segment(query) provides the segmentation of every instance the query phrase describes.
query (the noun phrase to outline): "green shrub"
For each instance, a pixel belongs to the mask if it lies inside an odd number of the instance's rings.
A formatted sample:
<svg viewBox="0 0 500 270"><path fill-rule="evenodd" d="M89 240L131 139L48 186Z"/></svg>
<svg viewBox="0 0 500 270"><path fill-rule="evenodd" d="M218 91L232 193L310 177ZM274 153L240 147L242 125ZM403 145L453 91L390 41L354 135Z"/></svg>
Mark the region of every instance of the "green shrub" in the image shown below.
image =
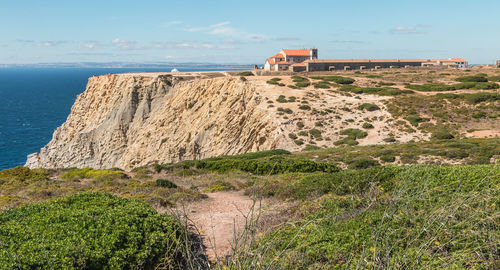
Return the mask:
<svg viewBox="0 0 500 270"><path fill-rule="evenodd" d="M410 124L416 127L418 127L419 123L423 122L424 120L424 119L417 115L410 115L405 118L409 123L410 121Z"/></svg>
<svg viewBox="0 0 500 270"><path fill-rule="evenodd" d="M233 190L234 188L230 183L222 181L219 180L214 183L209 185L208 187L204 189L204 192L209 193L220 192L229 190Z"/></svg>
<svg viewBox="0 0 500 270"><path fill-rule="evenodd" d="M293 81L294 82L298 83L309 82L309 79L305 78L306 77L297 76L293 76L291 77Z"/></svg>
<svg viewBox="0 0 500 270"><path fill-rule="evenodd" d="M299 88L307 87L311 84L308 82L299 82L294 85Z"/></svg>
<svg viewBox="0 0 500 270"><path fill-rule="evenodd" d="M173 188L177 188L178 186L174 183L168 180L164 179L157 179L156 182L156 186L160 187Z"/></svg>
<svg viewBox="0 0 500 270"><path fill-rule="evenodd" d="M68 180L91 179L100 180L104 180L123 179L129 177L121 171L115 170L98 170L90 168L83 168L81 169L69 169L59 177L62 179Z"/></svg>
<svg viewBox="0 0 500 270"><path fill-rule="evenodd" d="M371 94L383 96L396 96L404 94L409 94L414 92L410 90L401 90L397 88L389 87L368 87L364 88L353 85L344 85L338 90L346 92L351 92L357 94Z"/></svg>
<svg viewBox="0 0 500 270"><path fill-rule="evenodd" d="M375 160L369 158L365 158L361 157L349 161L347 162L348 164L348 168L351 169L366 169L375 166L379 166L380 164Z"/></svg>
<svg viewBox="0 0 500 270"><path fill-rule="evenodd" d="M381 109L376 104L368 103L364 103L358 106L359 111L360 110L375 111Z"/></svg>
<svg viewBox="0 0 500 270"><path fill-rule="evenodd" d="M23 167L19 166L14 168L2 170L0 172L0 180L12 180L19 181L32 180L37 181L46 180L49 178L50 174L48 170L44 169L30 169L26 167Z"/></svg>
<svg viewBox="0 0 500 270"><path fill-rule="evenodd" d="M273 85L278 85L279 83L280 80L281 82L281 78L273 78L269 80L265 83Z"/></svg>
<svg viewBox="0 0 500 270"><path fill-rule="evenodd" d="M301 105L300 104L299 109L304 110L309 110L312 108L308 105L303 104L305 105Z"/></svg>
<svg viewBox="0 0 500 270"><path fill-rule="evenodd" d="M357 145L360 143L357 140L350 137L346 137L346 138L341 139L335 142L334 141L334 145L347 145L352 146Z"/></svg>
<svg viewBox="0 0 500 270"><path fill-rule="evenodd" d="M432 138L442 140L447 140L452 139L455 137L448 131L443 129L439 129L441 130L438 130L433 133L432 134Z"/></svg>
<svg viewBox="0 0 500 270"><path fill-rule="evenodd" d="M321 81L323 82L317 82L313 83L314 88L321 89L330 89L331 87L329 83L327 82Z"/></svg>
<svg viewBox="0 0 500 270"><path fill-rule="evenodd" d="M238 76L244 76L242 77L247 76L254 76L253 72L249 71L246 71L238 73Z"/></svg>
<svg viewBox="0 0 500 270"><path fill-rule="evenodd" d="M391 163L395 161L396 159L394 155L382 155L380 158L380 160L384 162Z"/></svg>
<svg viewBox="0 0 500 270"><path fill-rule="evenodd" d="M425 91L429 92L434 91L450 91L466 89L472 89L481 90L496 89L500 88L500 87L497 83L489 82L463 82L458 84L448 85L441 83L434 83L419 85L407 85L406 88L415 90L420 91Z"/></svg>
<svg viewBox="0 0 500 270"><path fill-rule="evenodd" d="M200 161L198 168L224 173L233 170L238 170L260 175L277 174L292 172L317 172L315 171L332 172L337 171L340 169L332 164L321 162L317 162L306 159L296 158L292 158L281 156L274 156L266 159L250 160L227 159L214 161Z"/></svg>
<svg viewBox="0 0 500 270"><path fill-rule="evenodd" d="M486 112L482 111L476 111L474 112L473 112L471 116L476 119L482 118L486 118L487 115Z"/></svg>
<svg viewBox="0 0 500 270"><path fill-rule="evenodd" d="M304 123L299 121L299 122L296 123L297 127L300 129L302 129L304 127Z"/></svg>
<svg viewBox="0 0 500 270"><path fill-rule="evenodd" d="M306 131L301 131L297 133L299 134L297 135L302 136L307 136L310 134Z"/></svg>
<svg viewBox="0 0 500 270"><path fill-rule="evenodd" d="M362 127L365 129L372 129L375 127L370 123L365 123L367 122L363 123Z"/></svg>
<svg viewBox="0 0 500 270"><path fill-rule="evenodd" d="M322 134L322 132L320 130L316 129L312 128L314 129L309 130L309 133L312 137L317 138L321 138Z"/></svg>
<svg viewBox="0 0 500 270"><path fill-rule="evenodd" d="M488 80L485 76L481 76L475 75L477 76L464 76L456 78L455 80L459 82L488 82Z"/></svg>
<svg viewBox="0 0 500 270"><path fill-rule="evenodd" d="M283 95L281 95L275 100L280 103L284 103L288 102L285 96Z"/></svg>
<svg viewBox="0 0 500 270"><path fill-rule="evenodd" d="M368 134L368 133L359 129L352 128L348 128L348 129L343 130L339 133L342 135L346 135L351 138L354 139L365 138Z"/></svg>
<svg viewBox="0 0 500 270"><path fill-rule="evenodd" d="M288 136L290 139L294 140L298 138L296 134L294 133L289 133Z"/></svg>
<svg viewBox="0 0 500 270"><path fill-rule="evenodd" d="M53 201L32 204L0 213L0 242L3 246L0 250L0 265L4 269L131 269L140 266L147 269L154 268L164 260L169 268L182 268L184 257L180 251L188 237L180 225L170 215L160 215L150 206L139 201L116 197L108 194L94 193L82 193Z"/></svg>
<svg viewBox="0 0 500 270"><path fill-rule="evenodd" d="M321 148L315 145L307 144L309 145L307 145L301 150L306 151L312 151L316 150L321 149Z"/></svg>
<svg viewBox="0 0 500 270"><path fill-rule="evenodd" d="M384 138L383 141L386 142L396 142L396 139L392 137L387 137L389 138Z"/></svg>
<svg viewBox="0 0 500 270"><path fill-rule="evenodd" d="M355 82L355 79L347 77L337 76L315 76L317 77L312 77L310 78L329 82L334 82L340 84L351 84Z"/></svg>
<svg viewBox="0 0 500 270"><path fill-rule="evenodd" d="M294 140L294 143L299 146L303 145L304 143L305 142L301 139L298 139Z"/></svg>

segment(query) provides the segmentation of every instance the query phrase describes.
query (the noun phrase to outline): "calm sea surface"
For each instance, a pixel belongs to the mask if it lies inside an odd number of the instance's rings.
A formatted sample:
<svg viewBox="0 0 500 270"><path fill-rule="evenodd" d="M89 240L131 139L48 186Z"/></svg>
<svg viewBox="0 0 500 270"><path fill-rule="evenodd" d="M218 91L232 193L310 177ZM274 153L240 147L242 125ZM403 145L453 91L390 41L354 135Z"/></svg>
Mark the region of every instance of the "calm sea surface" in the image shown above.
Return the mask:
<svg viewBox="0 0 500 270"><path fill-rule="evenodd" d="M84 91L88 78L95 75L141 71L153 72L158 71L170 71L170 69L119 68L0 68L0 170L25 164L27 155L37 151L51 140L54 129L64 123L78 94ZM180 69L180 71L203 71L200 69Z"/></svg>

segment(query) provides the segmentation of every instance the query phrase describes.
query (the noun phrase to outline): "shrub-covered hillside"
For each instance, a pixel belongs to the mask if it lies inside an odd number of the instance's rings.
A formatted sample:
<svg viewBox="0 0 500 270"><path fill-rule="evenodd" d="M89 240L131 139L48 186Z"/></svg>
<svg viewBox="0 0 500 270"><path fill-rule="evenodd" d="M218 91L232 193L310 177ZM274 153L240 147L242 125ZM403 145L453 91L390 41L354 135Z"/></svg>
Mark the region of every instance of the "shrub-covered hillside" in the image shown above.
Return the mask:
<svg viewBox="0 0 500 270"><path fill-rule="evenodd" d="M285 199L293 198L302 202L296 211L302 213L302 218L285 223L277 229L270 231L248 249L240 250L228 264L235 269L444 269L496 269L500 262L500 167L494 165L446 166L415 165L403 167L389 166L360 170L347 170L331 174L321 173L284 177L279 181L267 181L257 182L253 189L265 194Z"/></svg>
<svg viewBox="0 0 500 270"><path fill-rule="evenodd" d="M134 200L126 199L100 193L84 193L53 201L33 204L0 213L0 269L132 269L136 268L151 269L166 261L168 267L182 267L184 258L182 251L186 240L186 232L172 216L157 214L152 207Z"/></svg>

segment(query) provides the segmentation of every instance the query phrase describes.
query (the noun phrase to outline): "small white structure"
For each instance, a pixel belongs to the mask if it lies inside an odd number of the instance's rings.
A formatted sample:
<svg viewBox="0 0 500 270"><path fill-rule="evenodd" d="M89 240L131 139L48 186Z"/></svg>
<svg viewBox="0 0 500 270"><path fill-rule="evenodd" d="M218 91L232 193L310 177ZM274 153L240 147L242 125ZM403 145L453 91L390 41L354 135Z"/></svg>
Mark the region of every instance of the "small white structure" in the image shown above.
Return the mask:
<svg viewBox="0 0 500 270"><path fill-rule="evenodd" d="M171 73L177 73L180 71L175 68L171 70Z"/></svg>

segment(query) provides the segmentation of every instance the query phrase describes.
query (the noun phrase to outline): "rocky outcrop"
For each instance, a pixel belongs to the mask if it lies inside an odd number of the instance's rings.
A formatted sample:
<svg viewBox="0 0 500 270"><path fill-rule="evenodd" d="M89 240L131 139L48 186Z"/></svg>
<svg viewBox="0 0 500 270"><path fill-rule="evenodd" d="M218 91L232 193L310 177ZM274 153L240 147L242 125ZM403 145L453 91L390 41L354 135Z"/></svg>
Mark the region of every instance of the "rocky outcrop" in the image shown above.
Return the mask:
<svg viewBox="0 0 500 270"><path fill-rule="evenodd" d="M154 163L167 163L190 159L199 159L222 155L230 155L279 148L297 152L308 145L323 147L337 147L344 137L342 130L350 128L362 129L367 132L367 136L356 141L360 145L388 143L383 140L391 136L401 142L426 139L427 135L418 130L410 132L394 124L405 119L393 119L385 103L391 98L371 95L350 95L334 89L316 89L313 85L298 89L283 86L295 84L289 76L280 76L282 86L266 83L272 76L251 76L242 79L227 72L214 73L150 73L106 75L90 78L86 89L77 99L66 122L54 132L52 140L38 153L29 155L26 166L33 168L37 167L56 168L79 167L108 168L116 167L128 170L137 167ZM365 103L377 105L379 109L372 111L360 110L360 105ZM370 128L364 128L365 123L371 123Z"/></svg>
<svg viewBox="0 0 500 270"><path fill-rule="evenodd" d="M278 130L278 124L261 104L262 98L251 83L245 82L236 77L224 77L186 80L181 77L161 74L120 74L91 77L85 90L77 99L66 122L54 132L52 140L38 153L30 154L25 165L32 168L41 167L51 168L78 167L109 168L115 167L127 169L153 163L166 163L189 159L198 159L221 155L229 155L276 148L284 137Z"/></svg>

